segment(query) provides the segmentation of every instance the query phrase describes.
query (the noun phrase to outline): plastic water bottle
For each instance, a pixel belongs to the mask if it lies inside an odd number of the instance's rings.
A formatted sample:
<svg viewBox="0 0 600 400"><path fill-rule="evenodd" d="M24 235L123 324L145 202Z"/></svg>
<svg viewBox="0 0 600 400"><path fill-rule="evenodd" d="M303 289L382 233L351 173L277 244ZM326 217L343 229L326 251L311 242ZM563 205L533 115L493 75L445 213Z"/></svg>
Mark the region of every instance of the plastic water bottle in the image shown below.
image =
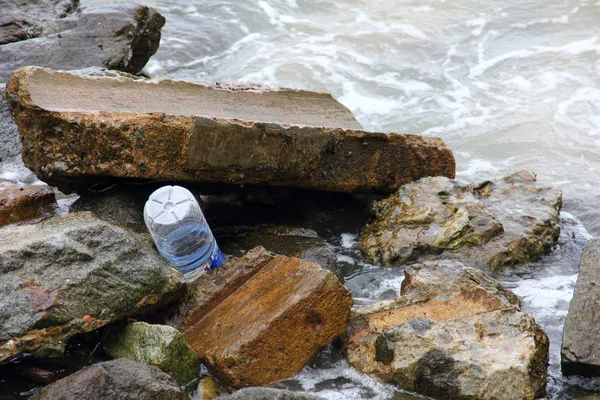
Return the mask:
<svg viewBox="0 0 600 400"><path fill-rule="evenodd" d="M210 269L221 266L225 261L200 208L198 203L190 191L180 186L164 186L151 194L144 207L144 219L160 254L181 271L187 281L192 281Z"/></svg>

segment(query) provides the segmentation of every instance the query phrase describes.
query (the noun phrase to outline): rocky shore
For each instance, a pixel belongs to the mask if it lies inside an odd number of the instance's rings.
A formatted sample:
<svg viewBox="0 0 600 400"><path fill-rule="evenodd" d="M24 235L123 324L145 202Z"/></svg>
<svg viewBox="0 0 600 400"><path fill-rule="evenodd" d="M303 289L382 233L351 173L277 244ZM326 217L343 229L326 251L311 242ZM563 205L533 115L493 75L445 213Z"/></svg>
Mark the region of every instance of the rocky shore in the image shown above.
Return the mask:
<svg viewBox="0 0 600 400"><path fill-rule="evenodd" d="M350 111L326 93L238 84L212 86L139 76L148 59L158 48L164 18L150 7L130 3L81 8L77 1L0 2L0 136L0 162L20 158L47 186L0 182L0 376L23 380L34 399L118 398L203 399L317 399L321 397L289 390L278 384L300 372L326 346L341 352L353 368L406 392L437 399L536 399L546 396L549 338L531 315L523 311L519 298L490 276L500 271L535 260L551 251L560 234L561 191L538 184L534 172L522 171L473 185L455 181L455 158L442 139L411 134L364 132ZM228 261L190 283L158 253L142 219L143 204L154 189L175 182L189 188L197 198ZM369 304L356 305L343 279L349 274L323 236L333 224L343 224L343 208L348 208L361 227L360 247L366 260L405 271L399 296ZM563 366L566 373L590 375L600 371L594 314L598 242L592 241L582 257L581 272L564 333ZM78 199L62 210L55 197L65 198L62 192L75 192Z"/></svg>

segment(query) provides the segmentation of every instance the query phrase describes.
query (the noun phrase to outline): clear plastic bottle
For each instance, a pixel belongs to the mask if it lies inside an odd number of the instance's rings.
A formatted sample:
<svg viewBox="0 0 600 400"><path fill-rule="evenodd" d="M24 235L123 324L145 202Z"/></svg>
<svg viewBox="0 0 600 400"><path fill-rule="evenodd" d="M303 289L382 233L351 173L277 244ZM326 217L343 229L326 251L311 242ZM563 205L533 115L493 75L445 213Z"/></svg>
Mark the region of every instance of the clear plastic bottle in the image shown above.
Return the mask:
<svg viewBox="0 0 600 400"><path fill-rule="evenodd" d="M225 261L200 208L198 203L190 191L180 186L164 186L151 194L144 208L144 219L159 252L163 256L183 273L186 280L190 282L210 269L221 266Z"/></svg>

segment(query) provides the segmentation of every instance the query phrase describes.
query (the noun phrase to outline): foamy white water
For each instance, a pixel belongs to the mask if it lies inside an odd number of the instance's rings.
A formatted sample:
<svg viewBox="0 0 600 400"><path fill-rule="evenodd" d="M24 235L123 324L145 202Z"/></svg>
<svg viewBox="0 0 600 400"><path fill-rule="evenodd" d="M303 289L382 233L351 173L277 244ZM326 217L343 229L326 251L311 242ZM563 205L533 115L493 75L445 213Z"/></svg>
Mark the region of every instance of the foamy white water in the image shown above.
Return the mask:
<svg viewBox="0 0 600 400"><path fill-rule="evenodd" d="M208 83L242 81L330 92L353 111L365 129L389 132L407 132L442 137L456 154L458 178L470 181L493 179L524 168L536 172L541 182L563 189L565 202L561 243L556 251L539 262L510 271L499 278L523 299L525 309L533 314L551 337L550 398L571 398L591 390L600 390L599 380L565 379L560 375L559 352L562 328L576 277L579 253L589 236L577 219L593 234L600 233L600 67L600 0L535 1L415 0L240 0L224 1L146 0L167 17L160 49L147 66L153 75ZM395 390L356 373L341 359L308 367L297 379L296 389L316 393L328 399L392 399ZM350 273L346 281L358 304L397 295L403 272L365 263L358 251L357 232L339 232L339 236L329 238ZM82 1L85 5L109 0Z"/></svg>

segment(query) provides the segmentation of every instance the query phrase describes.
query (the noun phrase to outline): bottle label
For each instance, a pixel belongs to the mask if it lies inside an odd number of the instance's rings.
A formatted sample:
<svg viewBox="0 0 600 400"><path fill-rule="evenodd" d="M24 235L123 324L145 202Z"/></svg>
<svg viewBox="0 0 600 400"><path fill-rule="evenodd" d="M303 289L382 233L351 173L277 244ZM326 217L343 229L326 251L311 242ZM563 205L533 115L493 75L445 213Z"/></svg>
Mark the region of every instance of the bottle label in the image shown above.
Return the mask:
<svg viewBox="0 0 600 400"><path fill-rule="evenodd" d="M219 267L225 263L225 259L220 250L218 245L215 240L214 242L215 246L210 257L208 261L203 264L202 267L205 271Z"/></svg>

